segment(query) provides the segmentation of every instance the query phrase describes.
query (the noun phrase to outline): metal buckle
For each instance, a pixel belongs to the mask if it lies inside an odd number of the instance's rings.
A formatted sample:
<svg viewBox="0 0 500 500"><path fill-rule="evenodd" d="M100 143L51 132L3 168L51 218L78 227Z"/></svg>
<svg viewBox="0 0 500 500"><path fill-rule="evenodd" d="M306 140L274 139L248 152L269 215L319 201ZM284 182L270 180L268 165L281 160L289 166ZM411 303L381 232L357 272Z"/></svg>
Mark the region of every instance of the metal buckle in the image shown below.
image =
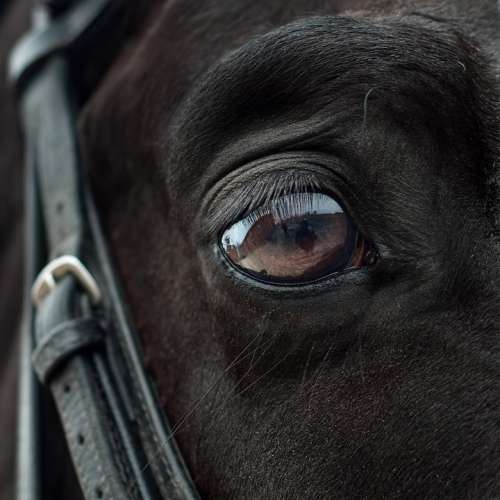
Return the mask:
<svg viewBox="0 0 500 500"><path fill-rule="evenodd" d="M94 278L84 265L77 257L70 255L64 255L53 260L42 269L34 283L31 292L32 301L35 306L39 306L42 302L57 286L57 281L61 279L68 274L72 274L90 298L92 304L96 305L100 302L102 295L99 286Z"/></svg>

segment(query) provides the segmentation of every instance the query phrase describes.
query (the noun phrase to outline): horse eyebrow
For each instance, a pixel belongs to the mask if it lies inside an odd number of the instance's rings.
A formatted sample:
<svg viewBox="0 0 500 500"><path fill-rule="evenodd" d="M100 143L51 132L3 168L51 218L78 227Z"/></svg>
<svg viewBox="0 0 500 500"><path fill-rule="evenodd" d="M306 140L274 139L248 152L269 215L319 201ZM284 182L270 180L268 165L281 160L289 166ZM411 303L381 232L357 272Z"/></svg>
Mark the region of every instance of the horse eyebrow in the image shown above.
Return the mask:
<svg viewBox="0 0 500 500"><path fill-rule="evenodd" d="M442 30L431 29L422 24L414 25L403 18L379 24L347 17L324 16L309 18L286 25L273 31L256 36L245 44L227 54L206 71L185 100L176 124L192 122L192 113L197 115L197 123L204 122L203 117L218 112L223 112L227 119L231 118L231 111L240 111L234 115L242 116L242 111L254 112L257 98L264 100L266 104L289 100L300 102L302 98L322 92L328 93L333 83L347 76L355 85L360 79L383 73L391 77L389 71L410 70L432 79L433 74L443 78L452 69L463 68L463 43L458 44L454 35Z"/></svg>
<svg viewBox="0 0 500 500"><path fill-rule="evenodd" d="M173 153L177 158L167 164L184 164L186 168L169 172L169 181L177 189L193 185L193 174L200 183L207 174L208 166L225 146L246 134L252 137L254 146L260 140L269 144L281 140L281 130L321 115L342 96L345 108L354 106L363 114L363 105L367 92L376 87L378 97L383 92L394 97L393 102L403 108L407 99L418 102L432 114L451 106L461 106L470 101L470 79L467 71L474 67L474 56L465 41L457 38L457 33L445 26L437 29L435 21L412 23L406 18L397 18L378 22L347 17L324 16L307 18L257 36L220 59L199 79L173 118L168 141L175 145ZM268 134L259 140L255 136L260 129ZM306 135L310 132L304 128L299 132Z"/></svg>

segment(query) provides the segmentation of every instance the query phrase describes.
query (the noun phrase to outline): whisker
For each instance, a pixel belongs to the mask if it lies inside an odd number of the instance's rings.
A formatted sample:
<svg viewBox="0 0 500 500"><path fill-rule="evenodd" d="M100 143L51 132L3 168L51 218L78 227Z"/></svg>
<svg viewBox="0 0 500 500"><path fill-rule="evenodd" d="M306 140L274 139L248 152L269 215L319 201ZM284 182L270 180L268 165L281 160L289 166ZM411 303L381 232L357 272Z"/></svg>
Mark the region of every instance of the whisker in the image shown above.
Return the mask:
<svg viewBox="0 0 500 500"><path fill-rule="evenodd" d="M303 374L301 382L301 387L304 387L308 371L312 356L312 353L314 349L314 344L313 344L310 349L308 355L304 368Z"/></svg>
<svg viewBox="0 0 500 500"><path fill-rule="evenodd" d="M216 421L217 416L219 416L226 406L226 403L232 400L232 396L223 402L217 407L216 412L212 411L209 415L212 420L212 424L205 427L206 430L210 430ZM239 387L241 386L245 379L252 370L253 366L251 366L240 378L233 388L233 392ZM269 349L269 348L275 341L274 337L265 342L263 351L260 354L258 359L262 358ZM253 350L252 359L252 363L256 363L255 358L255 354L261 345L260 344Z"/></svg>
<svg viewBox="0 0 500 500"><path fill-rule="evenodd" d="M276 369L295 349L294 347L288 351L285 355L270 368L250 384L241 391L230 397L227 401L230 401L240 396L246 392L253 387L270 373Z"/></svg>
<svg viewBox="0 0 500 500"><path fill-rule="evenodd" d="M243 394L253 387L274 370L296 349L293 347L281 358L266 371L250 384L240 391L234 394L223 402L219 407L219 415L221 410L225 408L227 404ZM236 388L242 384L243 378L238 381L235 387Z"/></svg>
<svg viewBox="0 0 500 500"><path fill-rule="evenodd" d="M364 134L366 130L367 117L368 109L368 101L369 97L371 94L375 89L376 88L370 88L366 94L364 98L363 107L363 117L362 130Z"/></svg>
<svg viewBox="0 0 500 500"><path fill-rule="evenodd" d="M321 375L322 374L328 358L333 349L335 345L333 341L325 354L321 360L317 369L316 370L313 383L311 384L307 407L309 409L314 390L318 383Z"/></svg>
<svg viewBox="0 0 500 500"><path fill-rule="evenodd" d="M267 331L263 328L261 332L257 337L259 341L258 345L253 349L251 355L250 365L252 368L255 357L255 354L261 345L261 341ZM218 384L216 391L211 401L208 413L208 417L211 418L215 411L214 407L217 400L217 395L221 384ZM202 437L200 434L197 444L197 449L198 451ZM246 373L241 377L244 378L250 369L245 372ZM244 359L248 358L246 355Z"/></svg>
<svg viewBox="0 0 500 500"><path fill-rule="evenodd" d="M199 406L214 389L218 386L225 376L232 368L236 366L249 356L251 353L244 354L262 335L262 331L260 334L255 336L241 351L223 371L219 377L215 381L200 398L196 402L189 411L185 413L178 423L175 425L170 434L164 442L159 444L158 450L155 454L157 457L162 450L174 437L181 427L196 410ZM152 464L152 460L148 462L141 470L141 472L145 472ZM127 489L130 491L136 486L133 482Z"/></svg>

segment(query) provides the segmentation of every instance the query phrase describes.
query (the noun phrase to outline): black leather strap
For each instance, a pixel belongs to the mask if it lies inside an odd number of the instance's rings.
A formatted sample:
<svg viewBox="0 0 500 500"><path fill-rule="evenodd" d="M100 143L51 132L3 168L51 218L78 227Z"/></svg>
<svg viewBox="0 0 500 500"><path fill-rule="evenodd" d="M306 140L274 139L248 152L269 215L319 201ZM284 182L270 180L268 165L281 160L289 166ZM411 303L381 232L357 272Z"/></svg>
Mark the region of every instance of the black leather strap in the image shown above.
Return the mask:
<svg viewBox="0 0 500 500"><path fill-rule="evenodd" d="M156 394L147 375L142 361L141 350L138 340L138 335L133 327L119 283L113 267L91 193L88 189L84 189L86 208L101 274L101 282L108 302L107 315L113 326L112 344L109 349L111 370L115 373L121 398L134 421L143 447L146 467L142 472L149 472L158 486L162 500L199 500L199 495L192 481L172 433L169 423L159 404Z"/></svg>
<svg viewBox="0 0 500 500"><path fill-rule="evenodd" d="M32 207L37 218L42 219L34 232L33 247L44 248L49 260L67 253L83 262L93 275L101 289L101 303L94 305L74 274L65 274L35 309L28 305L27 316L33 314L35 328L29 340L33 345L33 363L40 380L52 392L65 433L73 462L86 499L147 500L159 499L192 500L199 498L172 437L169 425L159 406L153 389L145 373L136 334L131 326L113 268L110 261L91 195L82 176L76 139L74 107L66 52L87 32L86 22L92 24L97 20L92 16L74 19L75 14L105 3L98 0L81 0L55 21L47 19L14 52L11 75L20 83L20 105L27 157L33 173L28 180L33 198ZM26 470L20 468L19 473L34 478L37 465L26 461ZM18 500L41 500L33 487L33 494L18 494ZM38 259L30 263L35 271L42 266ZM71 32L60 31L63 25Z"/></svg>
<svg viewBox="0 0 500 500"><path fill-rule="evenodd" d="M85 318L67 321L57 326L51 331L46 334L45 338L41 339L33 353L32 358L34 367L39 379L46 385L54 373L65 361L75 355L75 353L98 346L103 340L103 332L98 322L93 317Z"/></svg>
<svg viewBox="0 0 500 500"><path fill-rule="evenodd" d="M117 1L107 0L72 0L71 7L64 15L53 19L49 19L50 11L42 6L35 9L35 27L19 41L11 55L9 63L9 78L16 83L18 87L37 70L38 66L51 55L68 50L79 44L85 37L86 33L90 31L94 23L98 21Z"/></svg>
<svg viewBox="0 0 500 500"><path fill-rule="evenodd" d="M41 500L41 450L40 407L39 403L40 395L40 385L31 367L31 354L34 348L33 327L33 311L30 288L43 261L43 257L40 246L42 238L40 232L42 228L38 206L37 191L34 180L34 158L28 153L25 158L24 223L24 287L23 312L21 328L21 347L19 363L18 416L17 425L16 464L16 488L15 499L20 500Z"/></svg>
<svg viewBox="0 0 500 500"><path fill-rule="evenodd" d="M109 372L103 341L103 333L98 321L92 318L92 310L74 278L69 276L60 282L56 289L45 299L37 311L36 328L37 349L41 349L54 338L54 333L69 324L86 326L85 338L98 337L99 341L90 349L84 344L70 353L47 381L58 409L81 486L86 498L99 498L132 500L160 498L152 481L147 481L140 475L139 444L135 442L133 429L116 420L116 415L121 413L119 400L114 394L115 388ZM124 439L134 441L133 447L124 443Z"/></svg>
<svg viewBox="0 0 500 500"><path fill-rule="evenodd" d="M35 159L36 171L36 178L45 227L48 252L52 259L55 255L68 254L79 255L84 232L79 189L80 181L79 177L76 140L70 102L67 90L68 82L67 66L62 56L56 56L46 63L32 80L22 97L21 107L24 120L24 128L26 143Z"/></svg>

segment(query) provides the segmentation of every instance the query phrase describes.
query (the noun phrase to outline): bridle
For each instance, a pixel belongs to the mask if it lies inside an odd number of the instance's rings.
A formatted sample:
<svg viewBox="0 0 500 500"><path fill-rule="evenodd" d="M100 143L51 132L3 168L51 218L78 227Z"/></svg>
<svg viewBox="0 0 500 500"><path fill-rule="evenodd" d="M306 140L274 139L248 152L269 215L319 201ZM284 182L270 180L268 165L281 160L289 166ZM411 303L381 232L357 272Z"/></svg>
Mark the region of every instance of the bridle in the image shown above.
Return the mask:
<svg viewBox="0 0 500 500"><path fill-rule="evenodd" d="M91 47L92 41L124 7L119 0L52 0L36 4L33 13L33 27L12 52L9 71L18 91L20 115L25 147L25 294L22 327L17 456L17 500L42 500L42 424L39 414L39 401L49 390L55 402L80 486L86 499L138 500L199 498L175 443L172 433L142 364L137 335L132 327L118 282L108 255L97 212L81 164L76 137L75 78L70 69L70 57Z"/></svg>

